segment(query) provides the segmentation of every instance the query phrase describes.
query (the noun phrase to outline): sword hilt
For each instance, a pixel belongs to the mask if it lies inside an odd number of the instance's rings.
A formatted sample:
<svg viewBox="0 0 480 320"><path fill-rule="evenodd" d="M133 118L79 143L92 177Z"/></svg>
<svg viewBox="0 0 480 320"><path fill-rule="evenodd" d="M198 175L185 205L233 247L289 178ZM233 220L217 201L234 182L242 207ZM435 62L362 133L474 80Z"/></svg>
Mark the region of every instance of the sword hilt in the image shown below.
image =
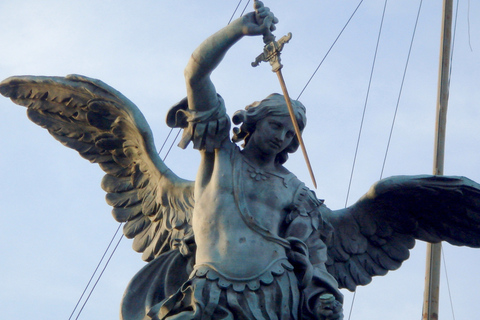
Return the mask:
<svg viewBox="0 0 480 320"><path fill-rule="evenodd" d="M251 63L254 68L259 65L262 61L266 62L270 62L273 72L276 72L284 66L280 62L280 54L283 47L285 43L289 42L292 36L291 32L279 39L279 42L275 41L275 37L271 30L271 26L273 22L273 18L269 15L262 19L259 14L258 8L263 7L263 3L257 0L254 0L255 17L257 24L261 25L265 25L265 30L263 36L263 41L265 45L263 53L256 57L255 61Z"/></svg>
<svg viewBox="0 0 480 320"><path fill-rule="evenodd" d="M288 33L288 34L279 39L279 41L272 41L268 43L264 46L264 50L263 53L256 57L255 61L250 64L254 67L258 66L262 62L270 62L273 72L276 72L284 66L280 62L280 54L284 46L284 44L289 42L292 37L292 33Z"/></svg>

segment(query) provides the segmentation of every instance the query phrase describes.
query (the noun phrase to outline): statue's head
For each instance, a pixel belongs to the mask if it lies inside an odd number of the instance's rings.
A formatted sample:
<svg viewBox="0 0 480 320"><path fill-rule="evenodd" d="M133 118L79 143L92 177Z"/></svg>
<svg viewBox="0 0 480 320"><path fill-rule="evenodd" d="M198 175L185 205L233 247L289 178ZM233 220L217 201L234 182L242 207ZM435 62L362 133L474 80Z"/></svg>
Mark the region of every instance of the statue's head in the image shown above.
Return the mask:
<svg viewBox="0 0 480 320"><path fill-rule="evenodd" d="M232 140L236 142L244 141L243 146L245 147L248 143L251 136L255 130L258 121L269 116L289 116L289 112L283 95L277 94L271 94L268 97L261 101L257 101L246 107L245 110L240 110L235 113L232 119L233 123L240 126L233 129L234 134ZM301 132L302 132L306 124L306 109L303 104L296 100L291 100L297 122ZM294 138L288 147L278 154L275 161L281 164L286 162L288 158L288 153L294 153L298 148L299 144L298 139Z"/></svg>

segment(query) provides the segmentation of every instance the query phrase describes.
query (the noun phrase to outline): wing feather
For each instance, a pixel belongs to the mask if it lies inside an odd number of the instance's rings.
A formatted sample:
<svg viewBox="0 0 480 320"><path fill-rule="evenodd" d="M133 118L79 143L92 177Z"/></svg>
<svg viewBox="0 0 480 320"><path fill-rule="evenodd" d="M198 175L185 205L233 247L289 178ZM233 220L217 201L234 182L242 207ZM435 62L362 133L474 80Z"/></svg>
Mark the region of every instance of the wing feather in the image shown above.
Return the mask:
<svg viewBox="0 0 480 320"><path fill-rule="evenodd" d="M452 244L480 248L480 184L463 177L425 176L400 176L388 178L378 182L356 203L350 207L341 210L325 212L325 219L334 227L334 235L328 247L327 270L338 280L339 286L353 291L357 285L369 284L373 276L384 275L391 270L395 270L401 266L402 262L409 258L409 250L414 247L416 239L432 242L447 241Z"/></svg>
<svg viewBox="0 0 480 320"><path fill-rule="evenodd" d="M107 192L122 192L130 190L134 188L132 181L129 177L118 177L108 174L106 174L103 178L101 184L102 189Z"/></svg>
<svg viewBox="0 0 480 320"><path fill-rule="evenodd" d="M107 193L106 197L106 201L110 206L115 207L130 207L135 205L142 201L142 199L138 197L138 191L135 189L131 189L133 190L126 191L119 193Z"/></svg>
<svg viewBox="0 0 480 320"><path fill-rule="evenodd" d="M126 207L116 207L112 210L112 214L115 220L119 222L126 222L131 220L142 214L143 214L141 204L137 204L136 206Z"/></svg>
<svg viewBox="0 0 480 320"><path fill-rule="evenodd" d="M136 219L131 220L127 221L124 227L124 233L127 238L133 238L141 232L149 227L152 223L152 222L149 218L144 216L141 216Z"/></svg>
<svg viewBox="0 0 480 320"><path fill-rule="evenodd" d="M94 163L98 163L101 169L106 172L101 184L102 188L107 192L106 202L113 207L112 214L117 221L125 222L124 233L128 238L134 238L133 247L136 251L143 252L143 258L148 261L162 253L173 249L179 239L190 238L193 234L190 223L194 203L193 196L193 182L181 179L168 169L156 153L151 131L144 117L135 105L116 90L98 80L76 75L64 77L12 77L0 83L0 93L20 105L27 107L27 116L36 124L48 130L53 137L64 145L77 151L84 158Z"/></svg>

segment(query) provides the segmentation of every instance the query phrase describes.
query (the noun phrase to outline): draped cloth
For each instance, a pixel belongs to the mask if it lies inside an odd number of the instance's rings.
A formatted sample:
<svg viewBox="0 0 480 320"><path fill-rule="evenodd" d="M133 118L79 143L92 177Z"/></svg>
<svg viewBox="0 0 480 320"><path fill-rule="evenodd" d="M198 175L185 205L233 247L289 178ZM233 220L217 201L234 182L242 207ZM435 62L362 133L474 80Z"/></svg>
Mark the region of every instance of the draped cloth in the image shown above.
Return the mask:
<svg viewBox="0 0 480 320"><path fill-rule="evenodd" d="M151 319L147 315L151 308L175 293L187 280L193 266L193 257L186 257L181 254L179 250L173 250L159 256L150 262L136 274L127 287L124 294L121 305L120 316L120 320L138 320Z"/></svg>
<svg viewBox="0 0 480 320"><path fill-rule="evenodd" d="M247 279L234 279L227 276L207 265L196 266L189 280L171 297L151 310L149 314L154 320L194 319L257 320L294 320L298 319L299 294L296 276L293 272L293 266L284 258L271 263L261 274L256 277Z"/></svg>

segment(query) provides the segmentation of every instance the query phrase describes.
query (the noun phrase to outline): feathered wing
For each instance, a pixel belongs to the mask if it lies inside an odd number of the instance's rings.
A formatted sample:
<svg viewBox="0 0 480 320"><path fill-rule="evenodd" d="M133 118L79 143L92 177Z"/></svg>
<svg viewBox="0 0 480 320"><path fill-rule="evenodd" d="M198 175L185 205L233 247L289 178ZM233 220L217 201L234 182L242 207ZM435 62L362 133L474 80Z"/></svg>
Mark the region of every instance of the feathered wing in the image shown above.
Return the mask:
<svg viewBox="0 0 480 320"><path fill-rule="evenodd" d="M345 288L353 291L357 285L366 285L372 280L372 276L385 275L388 271L397 269L409 256L409 250L413 248L416 239L432 242L446 241L452 244L474 247L480 247L480 185L464 177L425 176L396 176L379 181L355 204L345 209L326 212L324 219L332 224L334 231L333 237L328 249L327 270L337 279L340 288Z"/></svg>
<svg viewBox="0 0 480 320"><path fill-rule="evenodd" d="M120 93L101 81L77 75L70 75L66 77L11 77L0 83L0 92L17 104L27 107L28 117L36 124L48 130L50 134L64 145L76 150L84 158L99 165L106 173L102 181L102 187L107 193L106 202L114 207L112 212L115 219L120 222L125 222L124 233L127 238L134 238L133 247L137 252L144 252L142 257L146 262L175 247L181 239L192 238L191 217L194 203L193 192L193 182L179 178L163 163L156 152L151 131L144 117L135 105Z"/></svg>

